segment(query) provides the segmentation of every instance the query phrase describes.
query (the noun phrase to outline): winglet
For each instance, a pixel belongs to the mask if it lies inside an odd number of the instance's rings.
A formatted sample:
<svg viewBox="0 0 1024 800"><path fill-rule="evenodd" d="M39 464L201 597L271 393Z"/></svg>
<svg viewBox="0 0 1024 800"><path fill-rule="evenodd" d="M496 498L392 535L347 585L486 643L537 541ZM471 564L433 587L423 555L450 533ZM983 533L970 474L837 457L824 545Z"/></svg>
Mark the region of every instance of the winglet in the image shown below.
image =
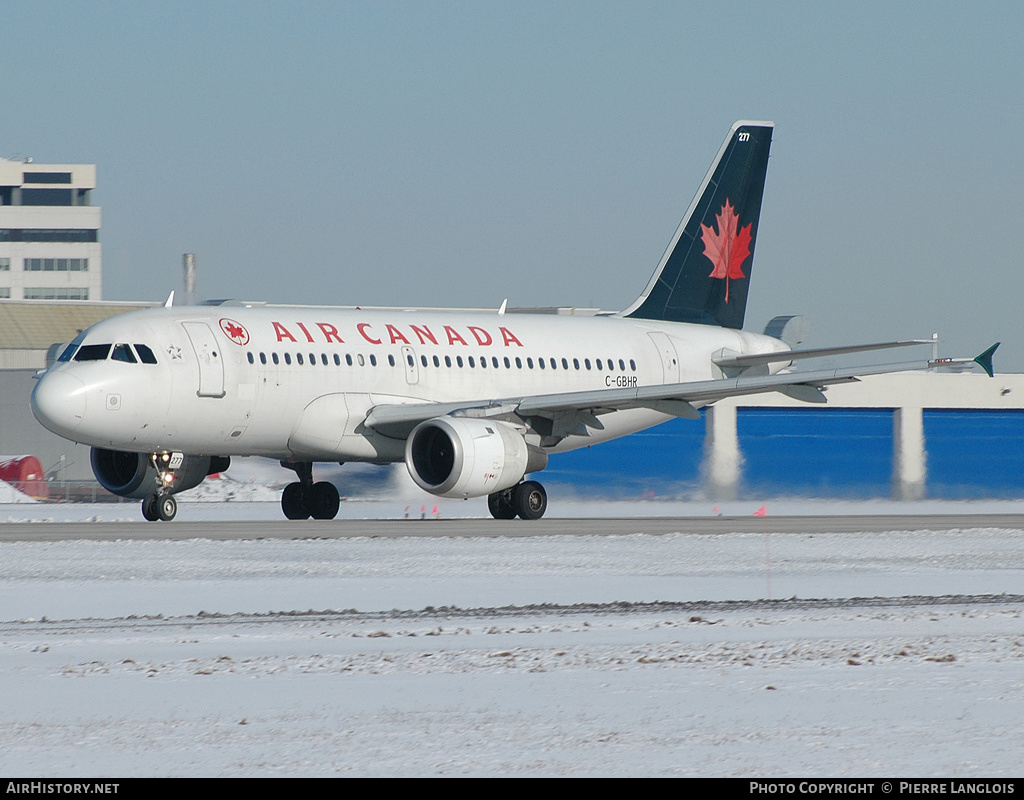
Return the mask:
<svg viewBox="0 0 1024 800"><path fill-rule="evenodd" d="M996 349L1000 346L1001 342L997 342L973 359L973 361L981 366L990 378L994 376L993 367L993 355Z"/></svg>
<svg viewBox="0 0 1024 800"><path fill-rule="evenodd" d="M174 295L174 291L172 290L164 304L164 307L172 307L173 303Z"/></svg>

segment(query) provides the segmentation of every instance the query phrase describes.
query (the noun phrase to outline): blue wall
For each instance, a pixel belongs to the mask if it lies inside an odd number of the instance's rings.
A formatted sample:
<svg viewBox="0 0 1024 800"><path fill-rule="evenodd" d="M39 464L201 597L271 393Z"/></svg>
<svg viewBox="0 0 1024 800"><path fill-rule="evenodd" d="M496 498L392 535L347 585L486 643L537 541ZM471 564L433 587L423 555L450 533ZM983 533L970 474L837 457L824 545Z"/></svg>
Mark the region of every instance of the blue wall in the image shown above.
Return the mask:
<svg viewBox="0 0 1024 800"><path fill-rule="evenodd" d="M792 408L739 408L737 414L737 428L740 450L744 459L740 494L744 496L783 495L841 497L889 497L892 492L893 446L893 413L892 409Z"/></svg>
<svg viewBox="0 0 1024 800"><path fill-rule="evenodd" d="M929 497L959 499L1024 496L1024 411L934 409L924 411L924 428L927 456L927 493Z"/></svg>
<svg viewBox="0 0 1024 800"><path fill-rule="evenodd" d="M675 496L692 492L699 488L705 433L703 413L700 420L674 419L659 426L625 437L594 446L551 457L547 468L537 476L548 488L555 486L584 495L598 495L611 498L639 498L645 496Z"/></svg>
<svg viewBox="0 0 1024 800"><path fill-rule="evenodd" d="M737 409L737 430L743 462L739 496L752 499L774 496L865 498L892 497L893 449L893 409L801 408L750 408ZM610 498L687 497L702 488L701 467L704 451L705 424L702 420L674 420L638 434L551 458L549 466L539 477L545 485L578 495ZM928 478L925 496L939 498L1024 497L1024 411L954 410L924 410L924 426Z"/></svg>

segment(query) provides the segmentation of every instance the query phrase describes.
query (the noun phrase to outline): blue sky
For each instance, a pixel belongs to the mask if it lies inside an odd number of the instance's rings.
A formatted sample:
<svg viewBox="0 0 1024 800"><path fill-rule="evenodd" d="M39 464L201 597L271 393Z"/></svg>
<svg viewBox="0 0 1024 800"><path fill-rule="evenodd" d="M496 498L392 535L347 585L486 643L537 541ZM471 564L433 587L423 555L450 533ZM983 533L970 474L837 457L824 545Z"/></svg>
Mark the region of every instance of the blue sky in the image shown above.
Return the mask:
<svg viewBox="0 0 1024 800"><path fill-rule="evenodd" d="M0 28L0 156L98 165L106 299L156 299L181 286L181 253L197 253L201 295L300 303L469 306L572 305L623 308L642 290L732 121L771 118L776 125L745 327L758 331L774 314L802 313L814 324L808 346L941 334L946 354L973 355L998 338L1004 341L996 367L1024 372L1024 345L1017 336L1024 285L1024 57L1024 11L1012 3L560 3L66 2L3 0Z"/></svg>

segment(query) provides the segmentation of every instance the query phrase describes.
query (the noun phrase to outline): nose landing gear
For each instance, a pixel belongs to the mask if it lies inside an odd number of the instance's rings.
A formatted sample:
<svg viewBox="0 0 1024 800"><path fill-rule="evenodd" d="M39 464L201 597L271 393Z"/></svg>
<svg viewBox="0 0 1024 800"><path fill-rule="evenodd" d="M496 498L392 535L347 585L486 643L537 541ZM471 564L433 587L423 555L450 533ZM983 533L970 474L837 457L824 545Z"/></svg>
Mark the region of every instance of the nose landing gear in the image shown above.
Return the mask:
<svg viewBox="0 0 1024 800"><path fill-rule="evenodd" d="M142 514L147 521L172 521L176 515L177 509L176 500L170 495L163 495L155 494L145 498L142 502Z"/></svg>
<svg viewBox="0 0 1024 800"><path fill-rule="evenodd" d="M157 474L157 483L159 487L157 491L143 500L141 505L143 517L148 521L162 521L169 522L175 518L177 510L177 502L169 492L176 479L176 471L182 468L184 461L184 456L180 453L152 453L149 458L152 465Z"/></svg>

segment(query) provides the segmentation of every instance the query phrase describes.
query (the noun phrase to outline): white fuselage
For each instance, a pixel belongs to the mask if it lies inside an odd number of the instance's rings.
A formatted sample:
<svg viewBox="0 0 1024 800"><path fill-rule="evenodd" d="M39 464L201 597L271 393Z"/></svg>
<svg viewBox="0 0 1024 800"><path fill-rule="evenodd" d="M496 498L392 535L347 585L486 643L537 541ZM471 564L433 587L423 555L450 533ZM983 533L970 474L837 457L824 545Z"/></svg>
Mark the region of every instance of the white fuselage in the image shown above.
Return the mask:
<svg viewBox="0 0 1024 800"><path fill-rule="evenodd" d="M469 402L707 380L723 377L711 359L724 353L743 354L783 351L787 345L771 337L716 327L605 316L583 317L549 315L292 307L165 307L127 313L96 324L75 341L86 349L46 370L33 393L33 410L44 425L64 438L104 448L134 452L178 452L209 455L259 455L292 460L397 462L404 459L404 441L367 428L362 424L374 406L419 403ZM570 435L545 449L559 453L640 430L670 418L664 414L639 407L602 415L603 429L588 429L586 435ZM154 353L156 363L146 363L141 344Z"/></svg>

